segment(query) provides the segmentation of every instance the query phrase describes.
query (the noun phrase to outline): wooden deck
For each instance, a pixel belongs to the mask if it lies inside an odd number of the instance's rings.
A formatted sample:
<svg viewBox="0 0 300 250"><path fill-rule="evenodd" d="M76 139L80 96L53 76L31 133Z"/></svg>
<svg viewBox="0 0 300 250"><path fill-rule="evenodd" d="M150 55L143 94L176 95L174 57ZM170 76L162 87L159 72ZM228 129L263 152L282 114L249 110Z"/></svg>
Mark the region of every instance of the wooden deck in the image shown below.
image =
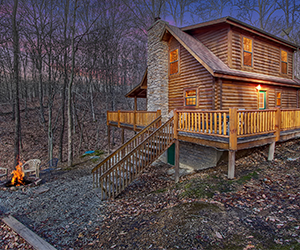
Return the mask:
<svg viewBox="0 0 300 250"><path fill-rule="evenodd" d="M233 151L270 144L277 141L285 141L291 139L300 137L300 109L286 109L282 110L278 108L266 110L239 110L235 107L228 110L174 110L175 137L181 141L185 141L207 146ZM107 125L132 130L139 131L149 124L155 119L160 116L160 111L155 112L139 111L107 111Z"/></svg>
<svg viewBox="0 0 300 250"><path fill-rule="evenodd" d="M173 129L175 145L175 158L179 158L179 141L184 141L225 150L229 151L228 164L228 178L234 178L235 166L235 155L236 151L265 145L269 145L269 153L268 160L273 160L276 142L300 137L300 109L282 109L278 108L266 110L239 110L235 107L228 110L174 110L174 129ZM147 122L154 118L158 113L144 111L131 113L123 111L118 111L113 116L108 111L108 119L107 124L110 126L115 126L137 130L145 127Z"/></svg>

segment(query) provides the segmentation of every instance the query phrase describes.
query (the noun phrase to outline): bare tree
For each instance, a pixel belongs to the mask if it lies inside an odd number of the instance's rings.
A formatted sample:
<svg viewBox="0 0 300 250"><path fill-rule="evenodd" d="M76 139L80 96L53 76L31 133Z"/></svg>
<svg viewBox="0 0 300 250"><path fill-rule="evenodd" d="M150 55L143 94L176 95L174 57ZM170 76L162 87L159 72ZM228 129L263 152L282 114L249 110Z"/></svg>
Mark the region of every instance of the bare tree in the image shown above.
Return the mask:
<svg viewBox="0 0 300 250"><path fill-rule="evenodd" d="M15 105L14 103L15 109L15 148L14 153L15 161L14 165L16 166L18 163L20 159L20 151L21 129L20 109L19 94L19 51L20 53L19 46L19 33L17 21L18 1L19 0L14 0L13 8L12 13L12 30L13 52L13 67L14 71L15 101Z"/></svg>
<svg viewBox="0 0 300 250"><path fill-rule="evenodd" d="M275 12L280 9L276 1L277 0L256 0L252 1L244 0L236 0L234 4L237 9L238 12L237 17L242 20L247 22L254 26L267 31L271 32L273 31L270 29L276 28L272 25L273 21L276 21L276 17Z"/></svg>
<svg viewBox="0 0 300 250"><path fill-rule="evenodd" d="M193 12L192 10L193 16L193 20L198 22L199 20L203 21L207 21L207 20L219 18L224 16L225 11L230 5L231 7L232 1L230 0L199 0L201 1L196 1L193 5Z"/></svg>

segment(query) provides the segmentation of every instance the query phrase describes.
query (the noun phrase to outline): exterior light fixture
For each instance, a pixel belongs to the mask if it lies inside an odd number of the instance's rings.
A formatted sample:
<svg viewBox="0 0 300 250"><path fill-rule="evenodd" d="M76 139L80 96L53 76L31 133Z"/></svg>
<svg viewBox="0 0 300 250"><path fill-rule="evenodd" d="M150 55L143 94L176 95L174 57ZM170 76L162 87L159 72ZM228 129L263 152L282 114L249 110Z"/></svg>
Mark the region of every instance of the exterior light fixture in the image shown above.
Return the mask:
<svg viewBox="0 0 300 250"><path fill-rule="evenodd" d="M259 91L261 89L261 85L259 85L255 88Z"/></svg>

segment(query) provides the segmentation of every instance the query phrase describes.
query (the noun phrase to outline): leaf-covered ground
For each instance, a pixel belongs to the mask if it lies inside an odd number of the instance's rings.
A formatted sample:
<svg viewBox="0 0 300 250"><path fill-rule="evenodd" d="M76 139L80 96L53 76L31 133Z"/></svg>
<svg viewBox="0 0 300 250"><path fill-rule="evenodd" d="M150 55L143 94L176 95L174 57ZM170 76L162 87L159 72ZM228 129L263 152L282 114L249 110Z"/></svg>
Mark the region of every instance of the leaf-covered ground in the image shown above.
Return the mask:
<svg viewBox="0 0 300 250"><path fill-rule="evenodd" d="M89 249L300 249L300 164L300 143L296 140L276 145L275 161L267 162L268 147L251 150L251 154L245 152L239 152L239 156L236 162L236 179L228 180L226 176L227 170L226 159L216 167L182 178L179 184L175 185L170 176L165 173L170 166L163 164L157 164L149 169L117 199L108 203L109 212L104 222L91 236L95 240L90 244Z"/></svg>

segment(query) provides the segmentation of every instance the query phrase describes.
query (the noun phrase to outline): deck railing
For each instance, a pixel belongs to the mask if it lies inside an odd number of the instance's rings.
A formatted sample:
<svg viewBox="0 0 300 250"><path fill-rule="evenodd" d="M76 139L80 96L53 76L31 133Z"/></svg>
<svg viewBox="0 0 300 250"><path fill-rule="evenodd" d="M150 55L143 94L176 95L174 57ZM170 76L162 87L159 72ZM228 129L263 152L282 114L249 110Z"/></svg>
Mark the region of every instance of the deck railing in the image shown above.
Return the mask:
<svg viewBox="0 0 300 250"><path fill-rule="evenodd" d="M110 198L114 198L123 191L142 170L148 166L160 156L166 149L172 145L174 137L174 119L172 118L158 128L138 145L129 152L121 159L108 169L101 173L99 168L94 168L92 172L93 172L94 176L94 185L101 188L101 195L102 199Z"/></svg>
<svg viewBox="0 0 300 250"><path fill-rule="evenodd" d="M131 125L136 129L136 126L144 127L146 126L162 114L160 110L156 111L125 111L119 110L117 111L107 111L107 125L109 125L111 121L112 122L116 123L119 128L122 124Z"/></svg>
<svg viewBox="0 0 300 250"><path fill-rule="evenodd" d="M109 170L118 162L123 158L143 141L161 125L161 116L157 118L152 122L136 135L118 148L117 150L112 153L95 167L92 171L93 175L93 182L95 187L99 187L99 177L105 172Z"/></svg>
<svg viewBox="0 0 300 250"><path fill-rule="evenodd" d="M251 136L275 132L276 128L275 127L276 119L275 121L277 111L273 109L274 110L237 110L237 136L240 137Z"/></svg>
<svg viewBox="0 0 300 250"><path fill-rule="evenodd" d="M300 127L300 109L285 109L280 111L281 115L281 125L280 123L281 129L282 131L289 130L299 129Z"/></svg>
<svg viewBox="0 0 300 250"><path fill-rule="evenodd" d="M229 135L228 127L229 115L229 111L220 110L216 111L206 110L207 111L191 110L179 110L181 111L176 111L178 119L178 131L183 132L189 132L194 133L228 137Z"/></svg>

